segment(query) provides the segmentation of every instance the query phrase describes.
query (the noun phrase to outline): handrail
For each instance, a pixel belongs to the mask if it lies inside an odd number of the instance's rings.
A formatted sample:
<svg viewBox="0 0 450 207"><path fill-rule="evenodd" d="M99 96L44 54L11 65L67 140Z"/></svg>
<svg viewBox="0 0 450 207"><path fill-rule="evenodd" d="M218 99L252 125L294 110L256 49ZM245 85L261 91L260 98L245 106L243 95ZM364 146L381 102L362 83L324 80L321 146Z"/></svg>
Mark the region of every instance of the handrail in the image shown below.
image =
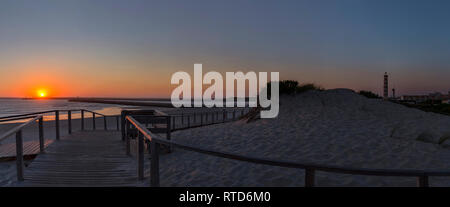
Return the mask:
<svg viewBox="0 0 450 207"><path fill-rule="evenodd" d="M49 110L47 111L37 112L22 114L18 115L14 115L8 116L0 117L0 120L3 119L15 118L20 117L34 115L44 114L48 113L52 113L58 110Z"/></svg>
<svg viewBox="0 0 450 207"><path fill-rule="evenodd" d="M32 123L38 120L39 134L39 148L41 153L44 153L44 144L43 119L43 115L37 115L36 117L18 126L17 126L5 133L0 137L0 141L1 141L7 138L13 134L16 134L16 161L17 177L18 181L23 181L24 179L24 170L23 151L23 146L22 129Z"/></svg>
<svg viewBox="0 0 450 207"><path fill-rule="evenodd" d="M244 114L248 107L244 107L240 108L235 108L232 110L228 110L226 109L210 111L198 112L181 112L181 114L170 114L169 116L173 118L172 124L171 131L174 131L194 128L197 127L201 127L209 125L219 124L227 122L234 121ZM177 128L175 124L175 118L181 118L181 127ZM199 124L197 118L201 119ZM191 118L193 118L193 122L191 124ZM233 115L229 118L230 113ZM183 122L187 121L187 125L188 126ZM135 116L140 116L138 115L132 115ZM238 112L239 114L235 113ZM187 118L187 120L184 119ZM154 117L156 116L151 116Z"/></svg>
<svg viewBox="0 0 450 207"><path fill-rule="evenodd" d="M97 112L92 111L83 109L83 111L84 111L96 114L102 116L108 116Z"/></svg>
<svg viewBox="0 0 450 207"><path fill-rule="evenodd" d="M7 122L21 120L28 119L36 117L36 115L32 115L28 116L19 117L4 119L0 119L0 123L3 122Z"/></svg>
<svg viewBox="0 0 450 207"><path fill-rule="evenodd" d="M223 109L221 110L213 110L201 112L181 112L181 114L167 114L170 116L177 116L177 117L185 115L193 115L203 113L210 113L225 112L223 111L230 113L231 113L236 110L229 110ZM242 107L241 109L246 109L246 107Z"/></svg>
<svg viewBox="0 0 450 207"><path fill-rule="evenodd" d="M414 170L390 169L374 169L362 168L346 167L331 165L325 165L309 163L301 163L288 161L268 159L235 154L227 152L207 149L162 139L159 135L153 133L131 116L126 116L126 120L138 130L141 137L148 140L153 145L151 153L152 158L150 162L156 162L151 166L155 165L158 169L156 170L151 169L151 177L152 181L151 182L153 186L159 186L159 164L157 150L158 149L157 145L164 145L213 156L253 163L274 166L300 169L304 169L306 173L305 176L305 187L314 187L315 171L319 171L343 174L375 176L418 177L418 187L428 187L429 185L428 180L429 176L450 176L450 171L436 171ZM153 155L157 158L154 160Z"/></svg>
<svg viewBox="0 0 450 207"><path fill-rule="evenodd" d="M23 143L22 132L24 127L38 120L39 134L39 148L41 153L44 153L45 144L44 133L44 126L43 128L44 120L44 114L49 113L54 113L55 131L55 137L57 141L60 139L60 129L59 120L60 112L67 112L68 132L70 135L72 132L72 112L76 111L80 111L81 115L81 130L84 130L84 112L88 112L93 114L92 119L92 129L95 130L96 128L96 120L95 115L103 116L104 124L104 130L108 130L107 127L107 117L115 117L117 125L117 130L119 130L119 125L120 120L118 115L114 116L109 116L96 112L84 109L69 109L65 110L53 110L38 112L10 116L0 117L0 122L15 121L13 120L31 119L13 128L4 134L0 135L0 142L10 137L11 135L16 134L16 152L17 174L17 178L19 182L24 180Z"/></svg>
<svg viewBox="0 0 450 207"><path fill-rule="evenodd" d="M37 115L32 119L20 125L13 128L2 135L0 137L0 142L4 140L13 134L19 131L26 126L38 120L43 116L41 115Z"/></svg>

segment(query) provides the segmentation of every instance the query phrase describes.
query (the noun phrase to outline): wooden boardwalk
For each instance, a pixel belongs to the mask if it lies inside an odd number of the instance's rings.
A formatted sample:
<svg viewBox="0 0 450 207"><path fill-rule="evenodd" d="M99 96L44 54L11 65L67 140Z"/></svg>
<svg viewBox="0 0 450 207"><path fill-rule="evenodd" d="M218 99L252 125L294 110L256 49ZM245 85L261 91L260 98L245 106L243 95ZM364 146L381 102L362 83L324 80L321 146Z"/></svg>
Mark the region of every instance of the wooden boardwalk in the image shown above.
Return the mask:
<svg viewBox="0 0 450 207"><path fill-rule="evenodd" d="M1 144L0 147L0 161L4 161L15 160L16 158L16 144L14 143L9 143L7 144ZM23 143L24 153L23 151L24 159L29 159L33 158L38 154L40 153L39 142L40 141L28 141ZM44 147L46 147L51 144L54 140L45 140Z"/></svg>
<svg viewBox="0 0 450 207"><path fill-rule="evenodd" d="M126 155L125 146L120 137L120 132L116 131L84 131L80 132L76 132L71 135L64 137L59 141L56 141L47 148L45 154L39 154L31 164L24 169L25 181L18 182L17 186L79 187L108 187L141 186L143 183L137 180L137 166L135 158Z"/></svg>

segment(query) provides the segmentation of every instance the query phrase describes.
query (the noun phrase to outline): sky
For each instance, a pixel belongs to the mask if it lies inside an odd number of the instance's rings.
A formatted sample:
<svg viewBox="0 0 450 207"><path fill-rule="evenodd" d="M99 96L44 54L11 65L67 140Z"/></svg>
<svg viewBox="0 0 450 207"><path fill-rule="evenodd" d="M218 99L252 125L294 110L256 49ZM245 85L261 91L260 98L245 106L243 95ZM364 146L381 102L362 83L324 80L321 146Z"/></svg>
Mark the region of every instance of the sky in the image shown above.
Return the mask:
<svg viewBox="0 0 450 207"><path fill-rule="evenodd" d="M50 96L111 97L169 97L174 86L170 84L171 75L178 71L193 73L194 63L203 63L203 72L216 71L222 73L239 71L280 72L280 79L297 80L301 83L314 83L326 88L348 88L356 90L369 90L382 95L383 72L389 72L391 87L395 87L398 94L419 94L437 91L448 93L450 87L450 1L442 0L296 0L269 1L261 0L193 1L83 0L0 0L0 97L30 97L43 88Z"/></svg>

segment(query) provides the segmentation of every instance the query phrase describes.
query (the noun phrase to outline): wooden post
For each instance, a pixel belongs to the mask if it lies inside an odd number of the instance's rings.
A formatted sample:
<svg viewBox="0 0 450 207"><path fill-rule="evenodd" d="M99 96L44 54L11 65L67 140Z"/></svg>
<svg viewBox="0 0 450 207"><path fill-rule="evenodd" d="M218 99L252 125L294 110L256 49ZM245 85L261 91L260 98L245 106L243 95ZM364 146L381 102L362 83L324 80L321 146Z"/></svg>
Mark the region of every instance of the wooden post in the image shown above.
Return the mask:
<svg viewBox="0 0 450 207"><path fill-rule="evenodd" d="M181 124L183 127L184 123L184 115L182 111L181 116Z"/></svg>
<svg viewBox="0 0 450 207"><path fill-rule="evenodd" d="M190 121L190 115L188 113L187 120L188 124L188 128L190 128L190 124L191 126Z"/></svg>
<svg viewBox="0 0 450 207"><path fill-rule="evenodd" d="M119 116L116 116L116 128L118 132L119 130Z"/></svg>
<svg viewBox="0 0 450 207"><path fill-rule="evenodd" d="M38 122L39 132L39 140L40 152L43 153L44 153L44 139L43 122L43 117L40 117Z"/></svg>
<svg viewBox="0 0 450 207"><path fill-rule="evenodd" d="M138 131L138 143L137 147L138 163L138 180L143 180L144 178L144 141L143 134Z"/></svg>
<svg viewBox="0 0 450 207"><path fill-rule="evenodd" d="M72 132L71 116L71 110L69 110L68 113L68 133L71 134Z"/></svg>
<svg viewBox="0 0 450 207"><path fill-rule="evenodd" d="M225 123L226 117L226 111L227 110L223 109L223 118L222 122Z"/></svg>
<svg viewBox="0 0 450 207"><path fill-rule="evenodd" d="M104 120L104 129L106 132L107 128L107 116L103 116Z"/></svg>
<svg viewBox="0 0 450 207"><path fill-rule="evenodd" d="M55 122L56 136L56 140L59 140L60 139L60 135L59 122L59 112L57 109L55 112Z"/></svg>
<svg viewBox="0 0 450 207"><path fill-rule="evenodd" d="M203 114L205 113L200 113L200 126L203 126Z"/></svg>
<svg viewBox="0 0 450 207"><path fill-rule="evenodd" d="M171 117L169 116L167 116L167 122L166 126L167 124L166 139L169 140L171 139L171 127L170 129L171 123Z"/></svg>
<svg viewBox="0 0 450 207"><path fill-rule="evenodd" d="M419 176L418 179L418 187L429 187L429 180L427 175L422 175L424 176Z"/></svg>
<svg viewBox="0 0 450 207"><path fill-rule="evenodd" d="M84 110L81 110L81 129L83 132L84 128Z"/></svg>
<svg viewBox="0 0 450 207"><path fill-rule="evenodd" d="M126 122L127 122L125 118L126 116L126 112L127 111L123 110L122 109L120 117L121 121L121 129L122 137L122 141L125 141L126 139Z"/></svg>
<svg viewBox="0 0 450 207"><path fill-rule="evenodd" d="M92 112L93 117L92 118L93 126L93 130L96 130L96 126L95 119L96 121L95 117L95 113L93 112Z"/></svg>
<svg viewBox="0 0 450 207"><path fill-rule="evenodd" d="M306 168L305 171L305 187L314 187L315 183L315 170L310 168Z"/></svg>
<svg viewBox="0 0 450 207"><path fill-rule="evenodd" d="M171 119L172 123L172 128L170 129L175 130L176 128L175 127L175 123L176 119L175 118L177 117L173 116L172 117L172 121Z"/></svg>
<svg viewBox="0 0 450 207"><path fill-rule="evenodd" d="M154 141L151 141L150 146L151 144L151 172L150 176L151 180L150 182L152 187L158 187L160 186L159 177L159 144Z"/></svg>
<svg viewBox="0 0 450 207"><path fill-rule="evenodd" d="M125 137L126 141L126 154L129 155L130 155L130 144L131 146L130 141L129 133L130 129L130 123L127 119L126 124L126 128L125 126L126 133Z"/></svg>
<svg viewBox="0 0 450 207"><path fill-rule="evenodd" d="M21 130L17 132L16 133L16 161L17 173L17 177L18 181L23 181L24 179L24 174L23 169L24 171L23 154L23 143L22 136L22 132Z"/></svg>

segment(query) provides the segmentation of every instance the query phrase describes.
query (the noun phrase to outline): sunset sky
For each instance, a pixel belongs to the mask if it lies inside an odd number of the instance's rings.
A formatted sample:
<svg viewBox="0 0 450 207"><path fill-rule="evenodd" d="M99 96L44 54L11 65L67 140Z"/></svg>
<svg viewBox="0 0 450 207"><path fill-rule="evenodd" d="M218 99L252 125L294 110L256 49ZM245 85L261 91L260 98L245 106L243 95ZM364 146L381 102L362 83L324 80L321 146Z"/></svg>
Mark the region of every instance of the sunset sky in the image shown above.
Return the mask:
<svg viewBox="0 0 450 207"><path fill-rule="evenodd" d="M383 73L387 71L391 76L391 86L395 86L399 94L417 94L438 91L447 93L450 89L450 1L442 0L421 1L407 0L370 0L252 1L240 0L218 1L156 1L70 0L64 1L0 0L0 97L26 97L35 96L37 91L44 90L51 96L144 97L169 97L172 89L170 78L173 73L180 70L192 73L194 63L203 63L203 71L280 71L280 79L293 79L303 82L312 82L327 88L350 88L356 90L370 90L381 94Z"/></svg>

